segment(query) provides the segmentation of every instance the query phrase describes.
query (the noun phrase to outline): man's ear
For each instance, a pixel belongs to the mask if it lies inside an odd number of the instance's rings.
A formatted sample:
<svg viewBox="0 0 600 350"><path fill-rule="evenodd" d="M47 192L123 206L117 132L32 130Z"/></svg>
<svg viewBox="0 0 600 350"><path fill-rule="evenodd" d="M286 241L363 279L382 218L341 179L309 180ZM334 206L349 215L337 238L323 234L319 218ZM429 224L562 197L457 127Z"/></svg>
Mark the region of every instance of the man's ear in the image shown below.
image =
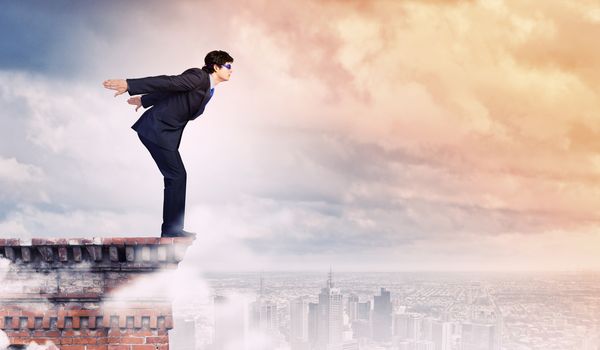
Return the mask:
<svg viewBox="0 0 600 350"><path fill-rule="evenodd" d="M216 73L217 70L220 70L220 66L216 64L213 64L213 69Z"/></svg>

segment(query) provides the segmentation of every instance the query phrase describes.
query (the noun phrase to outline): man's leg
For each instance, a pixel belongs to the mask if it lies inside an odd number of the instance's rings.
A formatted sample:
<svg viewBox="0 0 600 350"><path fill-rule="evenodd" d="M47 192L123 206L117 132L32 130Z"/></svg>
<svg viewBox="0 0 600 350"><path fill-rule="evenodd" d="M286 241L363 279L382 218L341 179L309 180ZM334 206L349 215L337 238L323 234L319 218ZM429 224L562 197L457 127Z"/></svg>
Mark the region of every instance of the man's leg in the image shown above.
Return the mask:
<svg viewBox="0 0 600 350"><path fill-rule="evenodd" d="M172 151L162 148L156 144L140 135L138 135L140 139L152 156L164 177L164 191L163 214L162 235L171 235L175 233L183 232L185 209L186 179L187 176L185 168L180 155L178 151Z"/></svg>

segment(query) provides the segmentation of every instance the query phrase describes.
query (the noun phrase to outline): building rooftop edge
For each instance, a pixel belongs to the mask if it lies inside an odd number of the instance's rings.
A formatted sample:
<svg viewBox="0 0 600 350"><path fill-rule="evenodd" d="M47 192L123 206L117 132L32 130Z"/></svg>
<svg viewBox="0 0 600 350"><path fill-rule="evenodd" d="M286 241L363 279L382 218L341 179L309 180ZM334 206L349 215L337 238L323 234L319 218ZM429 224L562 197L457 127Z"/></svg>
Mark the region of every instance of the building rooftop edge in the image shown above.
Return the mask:
<svg viewBox="0 0 600 350"><path fill-rule="evenodd" d="M0 238L0 247L9 246L15 247L20 246L83 246L92 245L113 246L136 245L163 245L182 244L189 245L193 242L194 238L153 237L91 237L89 238L4 238Z"/></svg>

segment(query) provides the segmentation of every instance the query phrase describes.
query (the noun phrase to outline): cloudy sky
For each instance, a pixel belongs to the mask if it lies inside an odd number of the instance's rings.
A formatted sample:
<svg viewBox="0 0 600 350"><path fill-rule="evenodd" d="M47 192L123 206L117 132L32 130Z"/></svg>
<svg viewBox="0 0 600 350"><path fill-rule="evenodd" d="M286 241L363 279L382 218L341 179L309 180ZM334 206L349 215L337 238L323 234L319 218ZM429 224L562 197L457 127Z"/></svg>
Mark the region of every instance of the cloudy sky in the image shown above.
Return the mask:
<svg viewBox="0 0 600 350"><path fill-rule="evenodd" d="M157 236L161 225L162 179L151 158L130 127L141 114L100 86L103 79L178 74L190 67L201 67L205 53L220 48L235 57L231 81L219 85L203 116L187 125L180 150L188 172L186 228L200 234L188 258L208 270L336 269L341 270L483 270L600 269L600 136L598 87L600 82L600 6L597 1L263 1L1 1L0 21L0 237Z"/></svg>

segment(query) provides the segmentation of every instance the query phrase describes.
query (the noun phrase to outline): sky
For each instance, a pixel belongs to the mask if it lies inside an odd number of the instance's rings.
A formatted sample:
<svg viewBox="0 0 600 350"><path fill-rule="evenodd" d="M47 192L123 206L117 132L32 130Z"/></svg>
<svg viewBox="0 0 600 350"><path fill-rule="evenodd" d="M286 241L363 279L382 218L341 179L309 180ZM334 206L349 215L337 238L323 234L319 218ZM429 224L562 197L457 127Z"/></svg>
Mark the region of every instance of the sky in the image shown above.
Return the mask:
<svg viewBox="0 0 600 350"><path fill-rule="evenodd" d="M219 84L204 114L186 127L180 149L188 173L186 228L199 234L186 259L205 270L342 270L357 271L444 270L598 270L600 266L600 155L599 97L600 53L595 39L600 35L600 4L596 1L300 1L18 1L0 0L0 237L63 237L156 236L160 234L163 180L151 158L130 127L142 113L101 87L104 79L178 74L191 67L201 67L206 52L225 49L234 59L231 81Z"/></svg>

